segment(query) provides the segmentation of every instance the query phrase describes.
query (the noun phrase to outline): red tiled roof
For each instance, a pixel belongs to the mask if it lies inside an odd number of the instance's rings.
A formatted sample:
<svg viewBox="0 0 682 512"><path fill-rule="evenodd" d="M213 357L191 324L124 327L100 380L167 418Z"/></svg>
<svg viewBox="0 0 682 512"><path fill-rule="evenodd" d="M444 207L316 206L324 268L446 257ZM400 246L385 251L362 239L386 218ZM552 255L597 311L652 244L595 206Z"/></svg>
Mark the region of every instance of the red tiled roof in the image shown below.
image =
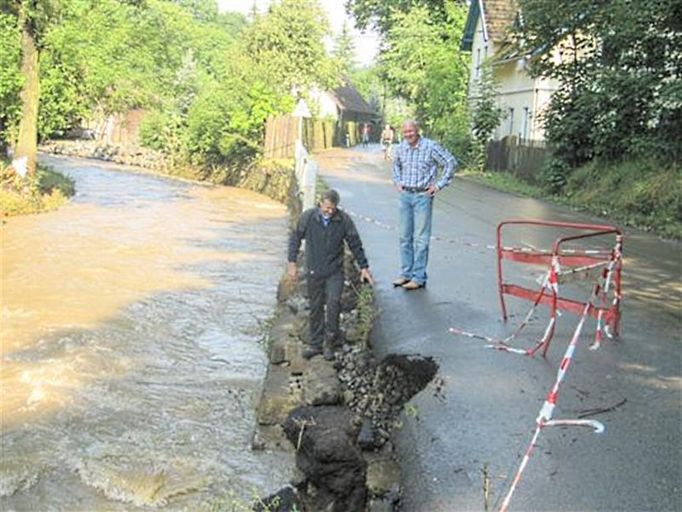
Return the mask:
<svg viewBox="0 0 682 512"><path fill-rule="evenodd" d="M488 36L493 42L500 43L505 41L508 31L514 23L518 11L518 7L515 0L482 0L484 15Z"/></svg>

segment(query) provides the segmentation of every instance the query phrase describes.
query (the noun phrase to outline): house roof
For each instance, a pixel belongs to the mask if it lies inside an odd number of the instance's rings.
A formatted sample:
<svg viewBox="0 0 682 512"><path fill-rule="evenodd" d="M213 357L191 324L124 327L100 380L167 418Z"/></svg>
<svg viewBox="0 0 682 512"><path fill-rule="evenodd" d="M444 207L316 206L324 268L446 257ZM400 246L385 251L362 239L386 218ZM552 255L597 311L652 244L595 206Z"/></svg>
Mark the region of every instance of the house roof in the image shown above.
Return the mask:
<svg viewBox="0 0 682 512"><path fill-rule="evenodd" d="M348 84L346 84L331 91L331 95L340 109L346 111L368 114L375 114L374 110L354 87Z"/></svg>
<svg viewBox="0 0 682 512"><path fill-rule="evenodd" d="M508 30L512 26L516 19L518 8L516 0L472 0L470 5L463 36L461 44L461 49L471 51L477 22L482 11L483 13L483 20L484 39L491 40L496 43L501 43L505 42Z"/></svg>

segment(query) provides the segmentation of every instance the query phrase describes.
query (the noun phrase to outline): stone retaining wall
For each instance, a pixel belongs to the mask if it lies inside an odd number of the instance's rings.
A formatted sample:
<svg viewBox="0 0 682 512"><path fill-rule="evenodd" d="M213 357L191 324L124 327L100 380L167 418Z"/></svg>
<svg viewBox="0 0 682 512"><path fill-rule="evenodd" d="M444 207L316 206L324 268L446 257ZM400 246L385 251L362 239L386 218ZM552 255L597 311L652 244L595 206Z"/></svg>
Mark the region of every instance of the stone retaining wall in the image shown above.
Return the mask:
<svg viewBox="0 0 682 512"><path fill-rule="evenodd" d="M318 355L309 360L303 359L302 352L308 337L308 307L303 279L294 284L283 279L278 292L278 309L269 334L269 367L257 413L258 424L253 441L253 449L292 450L296 452L297 476L290 485L262 502L272 504L277 500L296 505L298 510L309 511L327 510L343 512L386 511L398 510L400 499L400 471L389 434L401 425L399 417L408 401L434 378L438 366L429 358L391 355L379 362L374 359L369 342L371 329L375 316L372 288L359 282L359 272L346 256L346 284L342 298L341 326L346 341L331 362ZM292 505L288 508L270 508L279 511L295 510Z"/></svg>

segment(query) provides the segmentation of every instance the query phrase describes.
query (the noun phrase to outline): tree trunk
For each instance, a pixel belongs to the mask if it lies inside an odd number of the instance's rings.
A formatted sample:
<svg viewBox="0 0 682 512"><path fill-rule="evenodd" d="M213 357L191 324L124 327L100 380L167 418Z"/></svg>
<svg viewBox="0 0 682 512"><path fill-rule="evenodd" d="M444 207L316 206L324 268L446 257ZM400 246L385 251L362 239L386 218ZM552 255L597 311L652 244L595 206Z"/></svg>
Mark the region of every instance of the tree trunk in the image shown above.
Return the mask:
<svg viewBox="0 0 682 512"><path fill-rule="evenodd" d="M39 72L39 55L33 31L22 7L19 16L22 32L21 42L22 58L21 70L25 81L21 92L22 112L19 128L18 140L16 145L15 158L26 157L28 174L32 176L35 174L37 156L38 122L38 112L40 91Z"/></svg>

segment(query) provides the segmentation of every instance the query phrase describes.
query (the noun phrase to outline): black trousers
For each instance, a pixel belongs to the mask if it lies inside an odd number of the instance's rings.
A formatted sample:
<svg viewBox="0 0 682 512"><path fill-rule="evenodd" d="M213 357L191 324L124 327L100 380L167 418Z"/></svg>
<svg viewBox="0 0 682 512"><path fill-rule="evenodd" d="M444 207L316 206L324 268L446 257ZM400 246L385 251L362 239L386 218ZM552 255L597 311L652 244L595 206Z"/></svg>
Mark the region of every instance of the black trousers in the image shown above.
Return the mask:
<svg viewBox="0 0 682 512"><path fill-rule="evenodd" d="M342 271L326 277L319 277L308 273L307 280L310 309L310 344L316 346L322 346L325 338L333 344L340 339L339 319L341 307L341 297L343 288L344 278Z"/></svg>

